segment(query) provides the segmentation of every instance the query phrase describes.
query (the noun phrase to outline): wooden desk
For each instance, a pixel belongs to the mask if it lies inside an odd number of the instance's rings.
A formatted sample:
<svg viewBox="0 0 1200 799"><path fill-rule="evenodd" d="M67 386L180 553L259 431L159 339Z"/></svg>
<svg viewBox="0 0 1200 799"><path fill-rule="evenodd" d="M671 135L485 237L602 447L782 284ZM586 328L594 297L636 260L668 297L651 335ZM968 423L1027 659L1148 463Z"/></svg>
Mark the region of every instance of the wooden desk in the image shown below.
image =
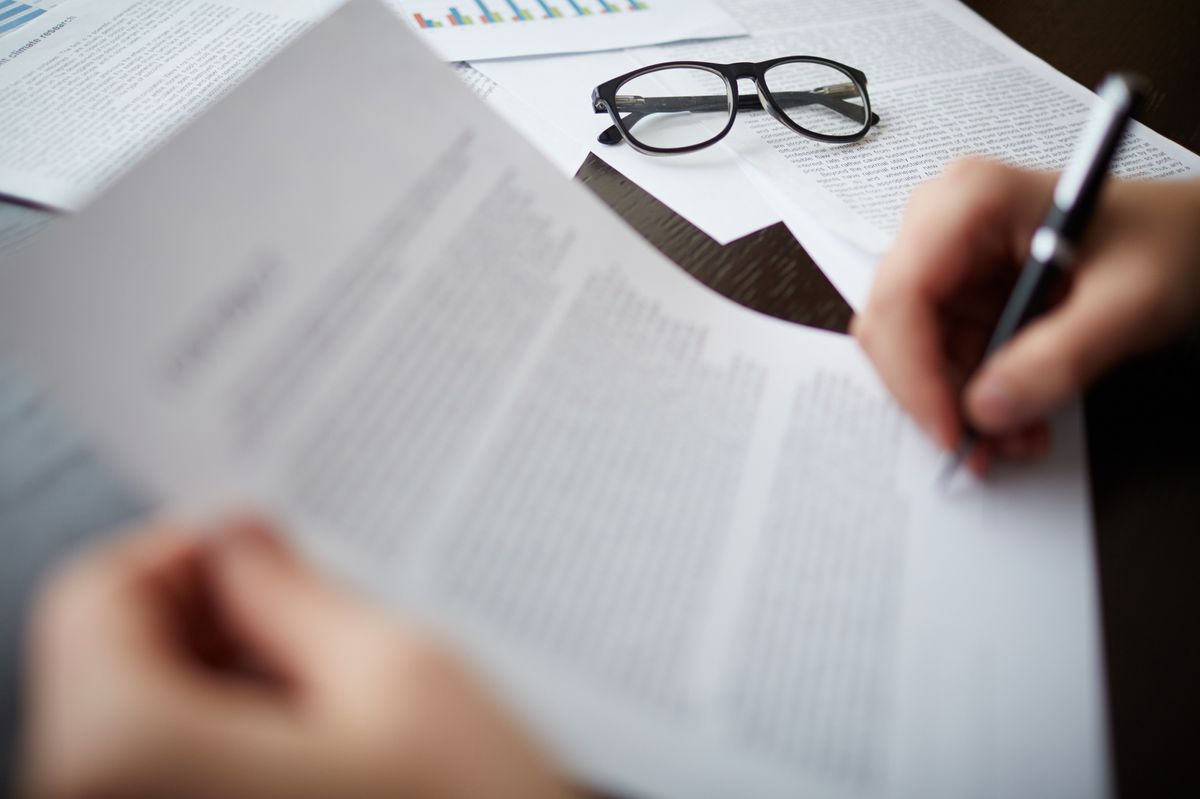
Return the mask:
<svg viewBox="0 0 1200 799"><path fill-rule="evenodd" d="M1118 794L1125 796L1200 796L1200 773L1192 765L1200 715L1200 653L1196 617L1200 602L1200 389L1200 335L1121 367L1087 394L1086 409L1109 690L1109 706ZM1084 85L1095 86L1110 69L1133 69L1149 77L1155 86L1140 120L1195 152L1200 152L1200 4L1192 0L1066 0L1011 3L1004 0L970 0L966 3L1028 49ZM597 159L589 158L577 176L657 247L705 284L738 302L784 319L843 333L852 311L781 223L722 247Z"/></svg>

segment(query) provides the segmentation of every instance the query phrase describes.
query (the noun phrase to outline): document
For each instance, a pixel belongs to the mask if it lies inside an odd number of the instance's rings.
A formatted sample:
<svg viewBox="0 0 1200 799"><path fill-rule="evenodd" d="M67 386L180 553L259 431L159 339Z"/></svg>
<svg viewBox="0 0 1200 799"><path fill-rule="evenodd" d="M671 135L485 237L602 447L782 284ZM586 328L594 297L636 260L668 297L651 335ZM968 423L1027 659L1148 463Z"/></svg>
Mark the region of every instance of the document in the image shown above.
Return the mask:
<svg viewBox="0 0 1200 799"><path fill-rule="evenodd" d="M577 140L562 133L559 127L546 119L543 112L523 101L466 62L459 62L453 66L458 75L477 96L485 101L501 116L569 177L573 177L585 160L588 148Z"/></svg>
<svg viewBox="0 0 1200 799"><path fill-rule="evenodd" d="M22 28L20 35L0 41L0 193L62 210L77 210L99 189L248 74L332 3L327 0L92 0L86 3L66 2Z"/></svg>
<svg viewBox="0 0 1200 799"><path fill-rule="evenodd" d="M305 27L337 5L339 0L207 0L201 4L183 0L94 0L88 3L68 2L53 14L36 17L25 37L0 43L0 138L0 193L52 208L76 210L140 158L195 117ZM543 121L543 114L464 64L459 75L565 171L573 175L586 156L586 148ZM0 207L0 252L17 220L32 219L32 212L11 212Z"/></svg>
<svg viewBox="0 0 1200 799"><path fill-rule="evenodd" d="M713 294L659 255L582 187L568 181L503 124L381 6L355 0L309 31L92 206L34 244L0 274L0 350L47 383L150 499L197 510L253 501L279 514L312 556L383 600L439 626L576 778L613 793L656 797L803 796L855 797L1098 796L1108 791L1101 652L1079 413L1057 420L1055 452L1045 462L935 489L941 457L889 398L852 340L766 318ZM430 89L417 107L392 87L391 76L404 73ZM355 147L329 146L352 133Z"/></svg>
<svg viewBox="0 0 1200 799"><path fill-rule="evenodd" d="M788 54L816 54L854 66L866 72L872 107L882 120L865 139L851 145L831 146L796 135L763 112L738 115L741 123L731 134L730 147L761 169L786 195L824 224L868 251L883 252L898 229L906 197L916 185L940 173L952 159L972 155L994 158L1027 168L1060 169L1066 164L1096 96L1022 48L955 0L801 0L785 3L750 0L721 0L724 7L753 32L748 38L629 51L644 65L667 60L756 61ZM1136 122L1112 170L1119 177L1168 178L1200 175L1200 157Z"/></svg>
<svg viewBox="0 0 1200 799"><path fill-rule="evenodd" d="M474 60L615 49L689 39L698 39L745 34L745 30L712 0L485 0L417 0L387 0L417 32L418 36L448 61Z"/></svg>

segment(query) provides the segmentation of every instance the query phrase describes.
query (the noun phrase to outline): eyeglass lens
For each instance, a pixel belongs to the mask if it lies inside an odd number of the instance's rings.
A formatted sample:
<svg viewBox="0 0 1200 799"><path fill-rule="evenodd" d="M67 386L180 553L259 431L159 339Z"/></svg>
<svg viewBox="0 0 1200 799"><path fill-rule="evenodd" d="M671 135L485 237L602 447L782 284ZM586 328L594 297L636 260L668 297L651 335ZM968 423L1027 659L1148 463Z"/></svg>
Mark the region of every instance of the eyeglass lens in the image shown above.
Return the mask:
<svg viewBox="0 0 1200 799"><path fill-rule="evenodd" d="M732 113L731 97L728 85L722 76L705 69L690 67L672 67L641 74L623 83L617 90L617 110L629 135L642 145L664 149L686 148L705 143L716 137L726 126Z"/></svg>
<svg viewBox="0 0 1200 799"><path fill-rule="evenodd" d="M865 101L856 85L847 73L826 65L808 62L785 62L766 70L763 80L780 110L795 124L808 131L824 135L845 136L857 134L867 126Z"/></svg>

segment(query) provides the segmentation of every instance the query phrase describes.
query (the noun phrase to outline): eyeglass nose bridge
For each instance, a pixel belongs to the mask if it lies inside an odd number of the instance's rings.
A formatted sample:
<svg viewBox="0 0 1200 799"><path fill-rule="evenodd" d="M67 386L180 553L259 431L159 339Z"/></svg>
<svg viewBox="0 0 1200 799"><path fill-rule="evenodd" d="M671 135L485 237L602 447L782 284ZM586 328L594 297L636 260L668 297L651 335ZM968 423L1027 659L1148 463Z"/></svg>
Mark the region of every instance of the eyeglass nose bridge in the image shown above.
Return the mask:
<svg viewBox="0 0 1200 799"><path fill-rule="evenodd" d="M744 79L748 79L757 82L756 64L749 62L739 62L726 66L727 74L732 80L736 81Z"/></svg>

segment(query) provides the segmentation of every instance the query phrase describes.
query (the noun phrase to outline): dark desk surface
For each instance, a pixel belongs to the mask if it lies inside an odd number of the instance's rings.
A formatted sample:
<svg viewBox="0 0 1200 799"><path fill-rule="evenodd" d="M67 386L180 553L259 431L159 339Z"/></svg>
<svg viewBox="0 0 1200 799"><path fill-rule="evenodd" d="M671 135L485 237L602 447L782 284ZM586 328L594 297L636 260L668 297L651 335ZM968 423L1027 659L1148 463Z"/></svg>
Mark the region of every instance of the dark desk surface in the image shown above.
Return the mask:
<svg viewBox="0 0 1200 799"><path fill-rule="evenodd" d="M1087 393L1086 410L1117 787L1121 796L1200 796L1200 773L1190 761L1200 740L1200 638L1195 617L1200 609L1200 367L1200 335L1127 364ZM1200 4L1194 0L1024 0L966 0L968 4L1022 45L1084 85L1093 86L1111 69L1133 69L1149 77L1155 86L1140 120L1195 152L1200 150ZM790 321L845 332L851 310L783 225L771 227L722 247L600 161L590 157L577 175L656 246L706 285L743 304Z"/></svg>

